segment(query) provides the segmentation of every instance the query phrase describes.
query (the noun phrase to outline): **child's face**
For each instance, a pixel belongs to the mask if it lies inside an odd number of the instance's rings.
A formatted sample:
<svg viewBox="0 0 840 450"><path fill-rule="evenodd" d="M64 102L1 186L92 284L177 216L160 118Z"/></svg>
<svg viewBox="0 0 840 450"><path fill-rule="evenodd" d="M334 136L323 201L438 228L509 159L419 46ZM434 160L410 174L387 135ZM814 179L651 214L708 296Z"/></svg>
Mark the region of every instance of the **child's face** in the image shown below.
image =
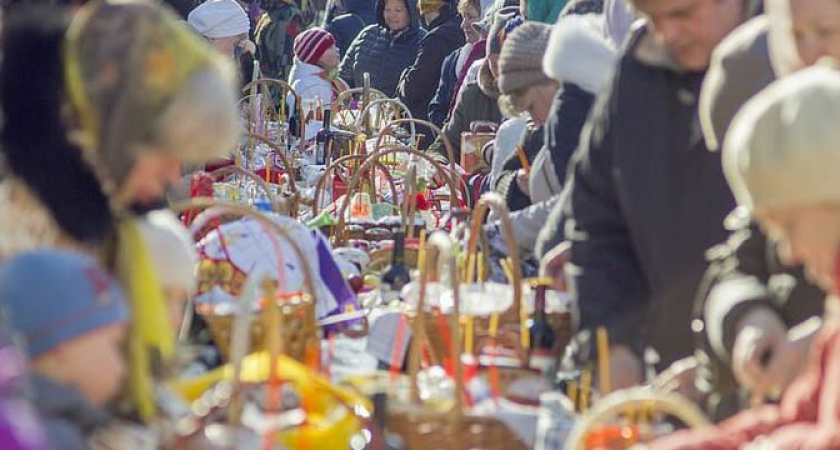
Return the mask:
<svg viewBox="0 0 840 450"><path fill-rule="evenodd" d="M319 65L324 68L329 70L334 69L338 67L340 62L339 59L339 54L336 46L334 45L327 49L324 53L319 61Z"/></svg>
<svg viewBox="0 0 840 450"><path fill-rule="evenodd" d="M115 397L126 374L126 366L123 354L123 341L127 328L127 324L115 324L86 334L57 348L54 353L56 366L63 369L65 375L56 377L80 391L91 403L97 406L102 406Z"/></svg>

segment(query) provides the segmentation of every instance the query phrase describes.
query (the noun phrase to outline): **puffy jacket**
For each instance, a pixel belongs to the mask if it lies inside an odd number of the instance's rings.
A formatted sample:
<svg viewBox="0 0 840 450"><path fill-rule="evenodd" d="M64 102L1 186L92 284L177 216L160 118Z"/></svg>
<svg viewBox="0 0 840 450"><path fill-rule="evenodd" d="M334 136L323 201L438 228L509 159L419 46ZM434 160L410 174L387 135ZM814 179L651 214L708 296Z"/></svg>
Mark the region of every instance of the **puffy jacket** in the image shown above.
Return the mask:
<svg viewBox="0 0 840 450"><path fill-rule="evenodd" d="M390 97L395 95L402 72L415 61L421 39L426 34L420 28L415 2L405 1L410 17L410 27L394 36L387 27L383 15L385 0L378 0L377 5L377 24L366 27L353 42L347 51L340 67L340 77L351 87L363 87L364 73L369 73L372 87L381 91Z"/></svg>
<svg viewBox="0 0 840 450"><path fill-rule="evenodd" d="M375 5L372 0L344 0L343 5L346 12L334 18L327 23L325 29L332 34L335 39L341 57L343 58L352 43L364 28L377 23L377 17Z"/></svg>
<svg viewBox="0 0 840 450"><path fill-rule="evenodd" d="M444 59L451 53L465 44L465 38L460 26L460 17L446 4L440 12L440 16L429 25L427 35L419 42L419 50L415 61L403 74L399 84L398 94L401 99L408 107L414 117L418 119L426 119L428 115L428 107L435 93L441 78L441 70Z"/></svg>
<svg viewBox="0 0 840 450"><path fill-rule="evenodd" d="M342 91L347 86L340 79L336 80L340 83L336 85L327 78L325 70L321 67L316 65L308 64L296 59L293 67L290 73L289 82L292 88L301 96L303 100L315 99L319 99L325 104L330 104L334 99L336 93ZM295 106L295 96L289 95L287 100L290 110Z"/></svg>

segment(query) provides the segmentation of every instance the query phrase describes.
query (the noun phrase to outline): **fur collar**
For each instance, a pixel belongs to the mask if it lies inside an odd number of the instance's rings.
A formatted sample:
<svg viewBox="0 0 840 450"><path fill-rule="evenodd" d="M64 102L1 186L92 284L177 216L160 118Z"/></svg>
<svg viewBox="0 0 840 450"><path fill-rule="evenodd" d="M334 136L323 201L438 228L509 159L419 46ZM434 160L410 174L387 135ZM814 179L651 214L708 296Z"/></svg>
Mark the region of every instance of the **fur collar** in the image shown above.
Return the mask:
<svg viewBox="0 0 840 450"><path fill-rule="evenodd" d="M592 94L597 94L606 84L610 77L618 59L618 52L611 40L603 34L604 16L600 14L570 15L560 20L553 27L543 63L546 74L560 83L571 83Z"/></svg>

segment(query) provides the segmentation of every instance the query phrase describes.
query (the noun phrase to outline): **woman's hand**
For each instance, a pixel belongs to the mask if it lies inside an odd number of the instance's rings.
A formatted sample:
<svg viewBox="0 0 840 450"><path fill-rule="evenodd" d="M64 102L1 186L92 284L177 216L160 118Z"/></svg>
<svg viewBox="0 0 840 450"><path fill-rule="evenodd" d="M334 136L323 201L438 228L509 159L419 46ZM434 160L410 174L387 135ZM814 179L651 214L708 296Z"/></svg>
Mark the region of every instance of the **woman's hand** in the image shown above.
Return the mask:
<svg viewBox="0 0 840 450"><path fill-rule="evenodd" d="M542 258L540 266L540 276L551 278L553 280L552 289L563 292L567 291L567 283L564 269L566 263L570 260L571 247L571 243L567 241L558 245L550 251Z"/></svg>
<svg viewBox="0 0 840 450"><path fill-rule="evenodd" d="M760 398L781 393L801 371L807 358L811 342L819 328L819 324L808 321L797 327L789 333L781 319L769 308L761 308L750 312L739 324L739 329L732 355L732 368L738 382L753 391L755 397Z"/></svg>
<svg viewBox="0 0 840 450"><path fill-rule="evenodd" d="M529 187L530 173L525 169L518 169L516 176L516 181L517 185L522 192L526 195L530 197L530 185Z"/></svg>

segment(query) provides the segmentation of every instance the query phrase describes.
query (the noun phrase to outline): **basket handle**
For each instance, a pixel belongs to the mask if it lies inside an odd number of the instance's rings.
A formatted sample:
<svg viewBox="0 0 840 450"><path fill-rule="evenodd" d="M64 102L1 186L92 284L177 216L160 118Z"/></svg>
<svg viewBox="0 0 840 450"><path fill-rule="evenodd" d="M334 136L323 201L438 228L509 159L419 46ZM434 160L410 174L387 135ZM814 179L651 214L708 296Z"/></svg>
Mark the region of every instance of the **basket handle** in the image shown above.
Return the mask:
<svg viewBox="0 0 840 450"><path fill-rule="evenodd" d="M298 244L283 227L274 221L268 216L260 212L238 204L225 202L210 198L197 198L173 205L171 209L174 213L179 214L195 208L206 209L193 221L193 229L201 228L211 220L226 214L234 214L246 217L251 217L258 221L262 226L274 232L269 234L270 238L279 240L281 238L287 242L301 263L304 277L304 287L310 297L304 295L301 299L305 302L317 302L317 298L312 275L307 257ZM314 307L306 309L311 313L303 319L312 325L317 324ZM233 393L240 392L241 380L235 378ZM238 358L234 373L241 374L241 368L242 358ZM307 342L304 347L309 347L314 342ZM251 337L246 335L246 342Z"/></svg>
<svg viewBox="0 0 840 450"><path fill-rule="evenodd" d="M301 99L297 92L286 81L270 78L262 78L249 83L242 88L243 93L255 95L255 93L252 93L252 88L257 88L262 87L267 91L268 87L271 85L279 86L281 90L281 101L285 101L285 100L289 94L293 95L295 100L294 109L300 119L299 122L299 132L298 136L302 139L304 135L305 124L303 123L302 110L302 104ZM250 97L250 95L246 95L245 98ZM277 113L277 111L272 112Z"/></svg>
<svg viewBox="0 0 840 450"><path fill-rule="evenodd" d="M470 230L470 234L467 249L467 260L477 258L478 239L484 236L482 226L487 214L491 210L499 216L509 255L513 263L512 271L513 303L512 307L500 316L500 326L503 323L508 324L512 322L518 325L526 318L526 312L523 307L522 300L522 283L521 260L519 248L514 235L512 222L507 208L502 197L494 193L489 193L482 196L476 204ZM474 280L465 280L469 283Z"/></svg>
<svg viewBox="0 0 840 450"><path fill-rule="evenodd" d="M444 177L450 190L452 204L457 203L457 192L455 188L455 184L450 175L445 172L444 166L427 154L404 146L396 146L380 150L371 154L365 162L354 175L350 183L347 187L347 192L353 192L357 187L361 178L361 174L365 173L370 170L372 165L376 163L380 157L402 152L425 159L431 163ZM349 198L345 197L338 212L336 232L336 245L343 244L345 223L344 216L349 204Z"/></svg>
<svg viewBox="0 0 840 450"><path fill-rule="evenodd" d="M298 207L300 203L300 194L291 172L293 167L283 151L276 144L272 142L266 137L261 135L250 133L246 133L245 136L249 141L255 140L268 145L279 158L280 158L286 169L288 174L290 199L289 206L289 215L295 218L299 215Z"/></svg>
<svg viewBox="0 0 840 450"><path fill-rule="evenodd" d="M372 101L366 105L357 117L356 120L355 129L362 130L366 120L372 111L373 107L380 105L392 105L403 112L408 117L405 119L394 119L397 120L414 120L408 107L404 103L397 99L385 98L381 98ZM413 142L416 138L416 125L413 121L409 123L410 131L410 141ZM377 144L381 144L381 140L377 140Z"/></svg>
<svg viewBox="0 0 840 450"><path fill-rule="evenodd" d="M247 170L235 165L231 165L220 168L209 173L209 175L215 179L217 177L226 177L230 175L239 175L247 177L255 181L258 186L263 190L268 198L272 208L272 211L276 212L277 202L276 197L269 187L267 182L252 171Z"/></svg>
<svg viewBox="0 0 840 450"><path fill-rule="evenodd" d="M352 99L354 95L360 95L362 98L361 102L363 108L369 103L371 98L378 99L385 99L389 97L375 88L368 88L367 90L363 87L358 87L345 90L338 94L335 99L331 104L331 109L337 116L340 111L345 110L342 106L345 101ZM353 130L359 134L365 131L360 128Z"/></svg>
<svg viewBox="0 0 840 450"><path fill-rule="evenodd" d="M448 234L441 232L434 232L425 243L426 259L422 267L420 267L418 301L412 326L412 333L414 340L409 356L409 374L411 394L411 400L416 403L420 402L419 387L417 382L423 346L428 342L424 325L426 313L425 303L430 275L442 261L447 261L449 266L449 277L453 293L454 307L453 313L449 315L453 332L450 351L455 371L455 406L452 410L453 420L460 421L463 415L463 404L464 378L461 356L460 301L460 293L457 266L452 248L452 241Z"/></svg>
<svg viewBox="0 0 840 450"><path fill-rule="evenodd" d="M438 126L428 121L414 118L408 118L404 119L397 119L387 124L380 132L376 144L376 149L382 145L382 141L385 136L390 134L395 128L404 125L408 125L413 128L418 125L430 129L435 136L441 139L447 152L448 162L452 173L457 173L455 166L455 152L450 141Z"/></svg>
<svg viewBox="0 0 840 450"><path fill-rule="evenodd" d="M319 178L315 185L314 198L312 209L312 213L313 217L317 216L319 212L319 205L322 191L326 188L325 185L329 177L330 173L335 172L337 173L342 164L352 160L364 161L367 156L358 154L350 154L337 159L330 164L325 170L324 175ZM383 174L388 182L392 193L392 197L396 202L397 196L397 192L396 185L390 172L380 161L376 161L375 168ZM348 181L345 178L345 183Z"/></svg>

